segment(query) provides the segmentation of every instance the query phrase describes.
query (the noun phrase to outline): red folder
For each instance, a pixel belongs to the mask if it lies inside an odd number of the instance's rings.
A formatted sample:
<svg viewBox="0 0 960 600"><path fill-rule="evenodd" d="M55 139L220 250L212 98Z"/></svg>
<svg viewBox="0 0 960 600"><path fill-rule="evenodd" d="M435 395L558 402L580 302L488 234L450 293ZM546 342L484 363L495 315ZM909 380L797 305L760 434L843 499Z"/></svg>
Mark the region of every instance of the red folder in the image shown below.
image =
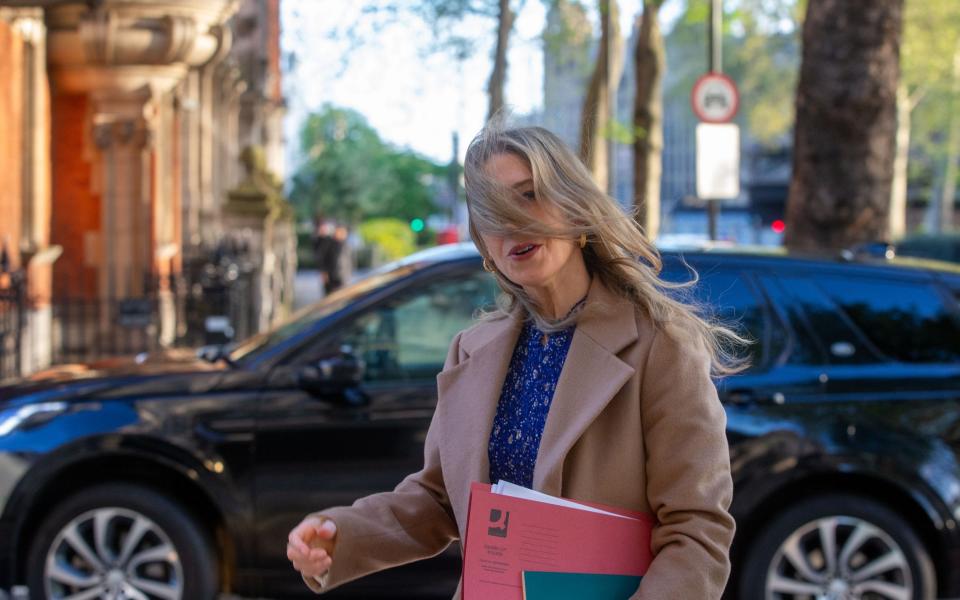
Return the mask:
<svg viewBox="0 0 960 600"><path fill-rule="evenodd" d="M493 493L489 484L472 483L465 542L463 584L463 600L522 600L522 571L568 572L625 575L644 575L651 561L650 536L654 521L648 514L593 504L588 505L631 518L587 511Z"/></svg>

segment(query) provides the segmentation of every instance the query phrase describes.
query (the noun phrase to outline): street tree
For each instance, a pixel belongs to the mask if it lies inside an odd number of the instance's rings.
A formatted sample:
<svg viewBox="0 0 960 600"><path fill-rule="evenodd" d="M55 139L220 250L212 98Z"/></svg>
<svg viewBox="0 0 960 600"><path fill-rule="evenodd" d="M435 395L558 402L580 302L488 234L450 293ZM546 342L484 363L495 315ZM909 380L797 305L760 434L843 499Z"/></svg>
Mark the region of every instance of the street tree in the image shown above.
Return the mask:
<svg viewBox="0 0 960 600"><path fill-rule="evenodd" d="M383 141L362 115L352 110L325 105L322 110L309 116L304 123L301 133L301 148L304 159L292 178L291 199L301 219L309 219L318 213L354 223L370 218L391 217L407 220L426 217L436 211L434 200L436 188L446 176L446 166L436 164L411 151L398 149Z"/></svg>
<svg viewBox="0 0 960 600"><path fill-rule="evenodd" d="M611 110L611 100L615 98L622 68L622 48L620 42L619 13L617 0L598 0L601 34L594 68L584 100L581 116L579 147L580 156L584 163L590 170L601 189L608 189L610 183L608 142L613 125Z"/></svg>
<svg viewBox="0 0 960 600"><path fill-rule="evenodd" d="M663 105L662 82L666 61L664 41L659 25L659 10L663 0L644 0L642 14L639 18L638 32L634 50L635 90L633 111L634 183L634 201L636 208L635 217L650 239L657 238L660 222L660 196L662 169L663 131Z"/></svg>
<svg viewBox="0 0 960 600"><path fill-rule="evenodd" d="M805 250L840 249L855 243L883 238L887 235L896 127L896 94L899 77L899 54L904 0L875 0L863 3L843 0L810 0L803 28L802 60L796 95L796 117L792 179L788 198L785 243L789 248Z"/></svg>

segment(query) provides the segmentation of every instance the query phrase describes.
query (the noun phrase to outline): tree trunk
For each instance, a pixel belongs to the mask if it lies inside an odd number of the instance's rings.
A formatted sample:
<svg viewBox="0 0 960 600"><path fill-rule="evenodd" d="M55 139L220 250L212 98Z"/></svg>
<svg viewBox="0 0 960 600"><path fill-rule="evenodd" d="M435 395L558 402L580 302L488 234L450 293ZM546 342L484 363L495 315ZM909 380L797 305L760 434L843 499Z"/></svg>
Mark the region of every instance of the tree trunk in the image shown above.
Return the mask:
<svg viewBox="0 0 960 600"><path fill-rule="evenodd" d="M960 97L960 42L958 40L954 56L951 85L950 108L948 122L948 132L947 153L943 187L939 205L939 213L936 223L936 229L939 234L953 229L954 207L956 193L957 161L960 156L960 120L957 119L956 114Z"/></svg>
<svg viewBox="0 0 960 600"><path fill-rule="evenodd" d="M898 86L896 103L897 125L895 141L896 146L894 164L888 235L887 239L891 241L896 240L904 236L906 232L906 217L908 182L908 165L912 109L910 95L905 84L901 82Z"/></svg>
<svg viewBox="0 0 960 600"><path fill-rule="evenodd" d="M657 237L660 224L660 193L662 169L663 121L662 77L665 69L665 46L658 22L659 0L645 0L635 52L636 89L633 113L634 145L634 201L637 208L636 219L651 241Z"/></svg>
<svg viewBox="0 0 960 600"><path fill-rule="evenodd" d="M586 166L591 170L598 185L605 190L609 188L609 157L606 132L611 123L611 102L615 97L621 67L619 47L620 34L618 20L618 8L616 0L599 0L601 34L595 67L589 85L581 115L580 140L580 156Z"/></svg>
<svg viewBox="0 0 960 600"><path fill-rule="evenodd" d="M788 199L785 243L789 248L802 250L841 249L855 243L885 238L887 233L893 174L896 127L896 92L899 79L899 52L904 0L873 0L869 2L850 2L846 0L810 0L803 29L803 54L796 99L797 111L792 179Z"/></svg>
<svg viewBox="0 0 960 600"><path fill-rule="evenodd" d="M488 84L489 100L488 121L504 107L504 90L507 73L507 55L509 40L515 17L510 5L510 0L499 0L497 39L494 55L494 64Z"/></svg>

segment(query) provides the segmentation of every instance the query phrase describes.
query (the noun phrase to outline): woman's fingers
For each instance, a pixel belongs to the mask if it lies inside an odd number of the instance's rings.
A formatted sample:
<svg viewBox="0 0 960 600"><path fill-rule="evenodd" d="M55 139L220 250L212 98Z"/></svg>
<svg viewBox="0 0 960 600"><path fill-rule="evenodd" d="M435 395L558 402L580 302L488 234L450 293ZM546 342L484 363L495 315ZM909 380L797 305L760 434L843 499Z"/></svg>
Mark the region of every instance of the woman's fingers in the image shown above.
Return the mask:
<svg viewBox="0 0 960 600"><path fill-rule="evenodd" d="M288 549L293 548L301 554L306 554L310 551L308 545L298 531L299 526L291 531L288 537Z"/></svg>
<svg viewBox="0 0 960 600"><path fill-rule="evenodd" d="M315 516L311 516L306 518L292 530L288 536L287 551L287 557L291 562L296 570L306 577L313 577L320 576L327 572L332 564L332 555L333 541L337 532L336 525L331 520Z"/></svg>
<svg viewBox="0 0 960 600"><path fill-rule="evenodd" d="M287 556L296 570L300 571L304 575L310 577L324 574L330 567L332 563L332 559L323 549L313 549L306 553L302 553L289 545L287 547Z"/></svg>

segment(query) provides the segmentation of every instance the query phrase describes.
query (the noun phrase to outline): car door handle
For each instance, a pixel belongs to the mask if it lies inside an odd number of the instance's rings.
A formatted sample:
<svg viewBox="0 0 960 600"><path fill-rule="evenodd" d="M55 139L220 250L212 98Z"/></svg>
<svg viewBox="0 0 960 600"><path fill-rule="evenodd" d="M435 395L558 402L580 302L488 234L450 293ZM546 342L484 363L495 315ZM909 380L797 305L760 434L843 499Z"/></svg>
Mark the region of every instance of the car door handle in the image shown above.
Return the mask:
<svg viewBox="0 0 960 600"><path fill-rule="evenodd" d="M748 389L738 389L725 393L724 401L738 406L756 404L772 404L781 405L785 403L785 397L783 393L779 392L760 394Z"/></svg>

